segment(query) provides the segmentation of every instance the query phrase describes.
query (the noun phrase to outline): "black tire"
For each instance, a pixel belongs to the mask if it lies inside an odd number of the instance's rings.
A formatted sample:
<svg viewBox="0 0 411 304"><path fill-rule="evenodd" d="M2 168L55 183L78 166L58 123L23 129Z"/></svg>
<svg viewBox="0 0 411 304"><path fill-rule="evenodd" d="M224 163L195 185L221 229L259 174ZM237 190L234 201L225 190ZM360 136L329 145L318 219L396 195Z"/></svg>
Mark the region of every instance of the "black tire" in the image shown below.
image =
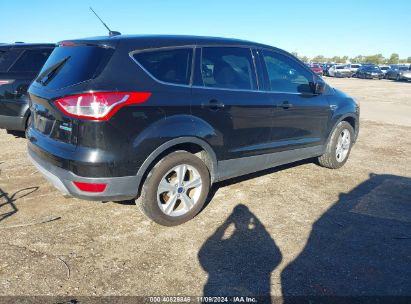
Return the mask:
<svg viewBox="0 0 411 304"><path fill-rule="evenodd" d="M28 138L28 128L30 127L31 121L31 115L29 114L26 120L24 134L25 132L25 137Z"/></svg>
<svg viewBox="0 0 411 304"><path fill-rule="evenodd" d="M354 136L354 130L352 126L346 121L341 121L343 122L338 123L328 141L325 152L322 156L318 157L318 161L321 166L332 169L336 169L340 168L345 164L349 157L351 150L353 142ZM342 161L338 161L336 152L337 144L339 137L345 129L350 133L350 141L347 155L345 157Z"/></svg>
<svg viewBox="0 0 411 304"><path fill-rule="evenodd" d="M176 151L166 156L162 159L152 168L144 182L141 192L141 194L136 203L139 208L148 218L161 225L168 226L174 226L179 225L193 218L202 208L206 200L210 187L210 175L207 167L203 161L198 157L190 153L183 151ZM183 164L188 165L196 169L201 178L202 186L198 200L187 213L177 216L172 216L168 215L161 210L159 206L157 194L159 183L166 174L175 167ZM181 200L175 205L182 204Z"/></svg>

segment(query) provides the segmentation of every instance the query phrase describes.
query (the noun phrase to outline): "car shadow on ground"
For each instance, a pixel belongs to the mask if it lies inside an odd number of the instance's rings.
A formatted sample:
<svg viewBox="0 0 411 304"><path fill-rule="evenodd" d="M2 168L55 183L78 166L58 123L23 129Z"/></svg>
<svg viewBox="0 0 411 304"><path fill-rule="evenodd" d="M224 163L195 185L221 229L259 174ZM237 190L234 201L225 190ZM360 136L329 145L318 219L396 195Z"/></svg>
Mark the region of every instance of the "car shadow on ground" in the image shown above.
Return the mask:
<svg viewBox="0 0 411 304"><path fill-rule="evenodd" d="M260 295L270 295L271 279L270 280L271 273L281 261L282 257L279 249L263 225L255 215L244 205L240 204L235 207L232 213L227 219L203 245L198 254L198 258L202 267L208 274L208 280L204 288L204 296L212 296L235 295L247 296Z"/></svg>
<svg viewBox="0 0 411 304"><path fill-rule="evenodd" d="M11 195L11 196L0 188L0 222L4 221L7 218L13 215L18 212L18 208L16 207L15 202L16 201L31 194L39 189L39 187L29 187L20 190Z"/></svg>
<svg viewBox="0 0 411 304"><path fill-rule="evenodd" d="M25 133L24 131L8 130L7 129L7 134L14 136L16 138L25 138L26 136L25 137Z"/></svg>
<svg viewBox="0 0 411 304"><path fill-rule="evenodd" d="M411 178L398 176L370 174L369 179L349 192L340 194L339 200L314 223L311 233L303 250L294 261L287 265L281 275L281 285L285 303L326 301L331 302L341 300L338 296L365 297L411 296ZM204 288L204 295L245 295L264 296L270 293L270 274L280 262L282 257L280 250L257 217L244 206L240 204L220 227L208 238L197 255L201 265L208 274L208 280ZM348 301L358 301L355 297L351 299L343 298ZM272 299L266 298L267 303Z"/></svg>
<svg viewBox="0 0 411 304"><path fill-rule="evenodd" d="M381 175L371 174L368 180L346 194L341 194L338 201L314 223L312 230L305 248L297 258L285 268L281 275L283 295L288 296L406 296L411 296L411 178L392 175Z"/></svg>

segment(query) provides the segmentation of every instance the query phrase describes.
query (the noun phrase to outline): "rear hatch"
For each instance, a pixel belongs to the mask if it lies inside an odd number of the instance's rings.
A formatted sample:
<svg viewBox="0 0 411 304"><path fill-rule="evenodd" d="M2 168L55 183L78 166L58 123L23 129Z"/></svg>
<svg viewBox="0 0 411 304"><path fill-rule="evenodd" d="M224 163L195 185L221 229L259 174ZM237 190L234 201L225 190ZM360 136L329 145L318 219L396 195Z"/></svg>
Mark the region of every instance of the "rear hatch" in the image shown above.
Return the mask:
<svg viewBox="0 0 411 304"><path fill-rule="evenodd" d="M114 51L113 46L99 45L82 42L75 42L63 42L58 45L52 53L40 72L38 76L30 87L29 91L31 100L32 120L32 128L34 133L40 133L42 138L50 142L50 138L57 144L64 145L66 149L74 150L77 144L78 124L78 119L63 115L61 111L56 107L55 101L65 96L84 92L93 80L97 78L104 69L111 57Z"/></svg>

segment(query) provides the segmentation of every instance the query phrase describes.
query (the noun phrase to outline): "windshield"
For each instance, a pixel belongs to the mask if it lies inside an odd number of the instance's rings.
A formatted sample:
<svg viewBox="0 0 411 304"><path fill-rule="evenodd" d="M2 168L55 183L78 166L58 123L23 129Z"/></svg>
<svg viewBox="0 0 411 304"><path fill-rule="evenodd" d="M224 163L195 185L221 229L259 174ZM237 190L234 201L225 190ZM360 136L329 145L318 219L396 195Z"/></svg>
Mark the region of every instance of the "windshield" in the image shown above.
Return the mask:
<svg viewBox="0 0 411 304"><path fill-rule="evenodd" d="M366 65L365 70L370 71L379 71L380 70L378 66L367 66Z"/></svg>
<svg viewBox="0 0 411 304"><path fill-rule="evenodd" d="M399 70L404 71L409 69L409 68L405 66L402 66L398 68Z"/></svg>
<svg viewBox="0 0 411 304"><path fill-rule="evenodd" d="M346 66L342 65L344 66L336 66L336 69L346 69Z"/></svg>

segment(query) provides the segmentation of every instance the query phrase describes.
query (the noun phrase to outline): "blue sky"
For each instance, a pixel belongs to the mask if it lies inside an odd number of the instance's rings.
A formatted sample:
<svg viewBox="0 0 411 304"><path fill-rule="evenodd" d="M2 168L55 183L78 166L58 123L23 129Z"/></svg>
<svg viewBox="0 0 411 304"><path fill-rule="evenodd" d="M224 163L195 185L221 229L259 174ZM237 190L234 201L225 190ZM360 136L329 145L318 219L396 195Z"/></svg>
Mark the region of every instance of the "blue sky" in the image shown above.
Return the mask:
<svg viewBox="0 0 411 304"><path fill-rule="evenodd" d="M190 34L240 38L268 44L282 48L290 52L295 51L302 55L313 56L320 54L327 56L342 55L354 56L381 53L386 57L397 51L402 59L411 56L411 1L407 0L299 0L287 0L283 1L267 0L208 0L204 1L188 0L90 0L86 1L76 0L53 1L49 0L22 0L14 1L0 0L1 20L0 42L24 41L29 42L55 42L66 39L103 35L107 32L87 7L91 5L110 27L125 34Z"/></svg>

